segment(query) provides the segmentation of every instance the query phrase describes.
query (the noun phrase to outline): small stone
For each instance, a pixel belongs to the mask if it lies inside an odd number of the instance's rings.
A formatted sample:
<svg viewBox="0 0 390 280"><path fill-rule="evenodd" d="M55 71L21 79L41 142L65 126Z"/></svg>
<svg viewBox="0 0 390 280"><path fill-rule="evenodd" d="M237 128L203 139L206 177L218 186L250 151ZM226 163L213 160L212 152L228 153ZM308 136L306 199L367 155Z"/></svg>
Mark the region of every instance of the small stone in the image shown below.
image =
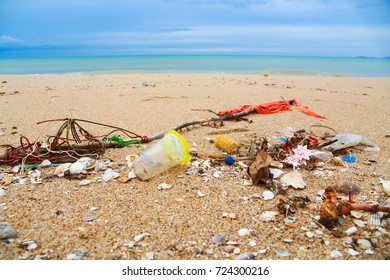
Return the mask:
<svg viewBox="0 0 390 280"><path fill-rule="evenodd" d="M346 234L348 235L352 235L353 234L357 231L357 227L354 226L350 228L345 231Z"/></svg>
<svg viewBox="0 0 390 280"><path fill-rule="evenodd" d="M241 255L236 258L236 260L253 260L257 257L253 254L251 253L248 253Z"/></svg>
<svg viewBox="0 0 390 280"><path fill-rule="evenodd" d="M366 239L358 239L357 244L358 242L358 244L361 249L366 250L371 249L371 245L372 246L370 242Z"/></svg>
<svg viewBox="0 0 390 280"><path fill-rule="evenodd" d="M133 170L129 172L127 176L128 178L133 179L137 178L137 177L134 171Z"/></svg>
<svg viewBox="0 0 390 280"><path fill-rule="evenodd" d="M6 191L4 189L0 188L0 196L2 196L6 195Z"/></svg>
<svg viewBox="0 0 390 280"><path fill-rule="evenodd" d="M0 222L0 239L7 239L12 238L16 236L16 232L8 223L4 222Z"/></svg>
<svg viewBox="0 0 390 280"><path fill-rule="evenodd" d="M118 181L122 183L126 183L130 181L132 179L127 177L121 176L118 178Z"/></svg>
<svg viewBox="0 0 390 280"><path fill-rule="evenodd" d="M249 242L249 246L253 247L257 245L255 241L253 240L252 240Z"/></svg>
<svg viewBox="0 0 390 280"><path fill-rule="evenodd" d="M294 240L290 239L283 239L283 241L287 243L290 243Z"/></svg>

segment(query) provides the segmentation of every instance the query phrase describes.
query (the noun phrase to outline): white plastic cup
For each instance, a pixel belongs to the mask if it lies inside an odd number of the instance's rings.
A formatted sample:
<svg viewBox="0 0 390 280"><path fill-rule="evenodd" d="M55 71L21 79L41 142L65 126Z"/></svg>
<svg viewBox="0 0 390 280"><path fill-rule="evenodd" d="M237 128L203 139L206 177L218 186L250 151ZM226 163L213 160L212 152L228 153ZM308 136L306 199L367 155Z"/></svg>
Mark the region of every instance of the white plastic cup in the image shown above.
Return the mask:
<svg viewBox="0 0 390 280"><path fill-rule="evenodd" d="M134 171L138 178L145 180L149 179L177 165L182 165L187 164L190 160L190 149L186 141L177 131L169 130L162 139L137 158L134 162Z"/></svg>

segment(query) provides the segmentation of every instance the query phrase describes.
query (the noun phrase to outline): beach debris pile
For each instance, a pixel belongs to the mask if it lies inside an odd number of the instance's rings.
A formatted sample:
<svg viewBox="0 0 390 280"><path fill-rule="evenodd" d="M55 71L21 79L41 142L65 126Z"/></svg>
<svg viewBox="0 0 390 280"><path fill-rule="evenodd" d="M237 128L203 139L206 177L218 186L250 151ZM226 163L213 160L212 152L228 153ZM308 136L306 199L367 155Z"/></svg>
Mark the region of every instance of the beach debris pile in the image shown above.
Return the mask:
<svg viewBox="0 0 390 280"><path fill-rule="evenodd" d="M324 230L330 230L335 237L354 235L368 224L376 228L378 233L387 235L390 227L390 201L387 197L365 203L354 202L361 192L361 188L356 184L348 182L324 187L314 198L305 192L312 184L309 178L330 177L334 170L347 168L357 163L357 156L352 154L354 149L362 151L379 151L380 149L374 142L364 136L352 134L337 134L333 129L320 125L313 125L310 130L286 128L276 132L277 136L269 138L252 133L235 139L230 136L219 134L213 139L205 137L205 142L214 153L204 153L194 142L191 149L184 144L184 168L175 170L178 178L189 178L194 182L202 182L201 187L193 189L197 198L206 199L211 193L207 183L228 180L236 185L261 191L250 196L239 196L238 201L263 202L274 206L261 210L261 214L255 218L261 223L274 223L279 221L287 228L301 228L309 240L324 235ZM137 146L158 139L170 133L175 135L183 141L177 131L167 131L148 137L118 127L77 119L60 119L63 123L55 136L49 138L46 143L30 143L25 137L21 137L21 146L16 148L9 145L2 145L7 150L0 159L0 163L6 167L0 169L0 196L6 196L8 189L15 185L43 184L64 178L78 182L76 187L83 188L92 185L113 182L124 184L130 184L144 180L138 176L134 164L145 152L132 153L119 162L102 158L106 148L120 148ZM253 106L240 106L234 109L218 113L219 117L204 121L191 122L178 126L182 129L188 126L210 124L210 121L222 121L241 117L249 112L272 113L295 110L318 118L322 117L294 100L284 101ZM210 243L223 248L224 257L236 256L235 259L254 259L259 255L267 253L270 249L263 249L255 253L241 251L239 242L227 239L223 233L217 233L211 238ZM354 244L348 243L348 253L351 257L359 254L357 248L363 249L366 254L373 254L372 245L366 238L360 238ZM145 179L153 186L153 178L158 177L160 181L154 185L159 193L169 192L176 188L173 182L160 182L165 179L166 170L154 177ZM100 136L93 136L79 125L80 121L113 129ZM248 241L249 247L256 247L256 229L242 227L237 233L238 238L254 237ZM0 222L0 239L10 239L18 234L8 223ZM305 227L296 217L298 213L305 210L315 210L317 215L311 215L310 227ZM152 236L148 232L135 236L134 241L123 246L130 249L141 244L141 239ZM280 248L273 248L272 252L281 258L290 257L290 251ZM390 195L390 181L378 178L384 194ZM190 244L184 249L188 254L201 254L202 249ZM344 224L343 217L352 217L354 226L340 232ZM38 246L34 240L25 240L22 245L28 250L34 250ZM222 213L223 218L237 220L239 216L235 211ZM82 259L89 254L77 252L67 257L71 259ZM340 251L335 249L330 253L329 258L339 258L343 257ZM92 222L96 218L92 215L84 215L83 222ZM327 131L321 135L313 132L314 128ZM153 152L163 151L166 147L161 143L154 146L165 147ZM213 254L213 248L205 249L206 254ZM289 237L283 240L288 244L293 241ZM146 258L152 259L155 253L151 252ZM184 198L178 198L177 202L182 203ZM346 197L337 197L336 192Z"/></svg>

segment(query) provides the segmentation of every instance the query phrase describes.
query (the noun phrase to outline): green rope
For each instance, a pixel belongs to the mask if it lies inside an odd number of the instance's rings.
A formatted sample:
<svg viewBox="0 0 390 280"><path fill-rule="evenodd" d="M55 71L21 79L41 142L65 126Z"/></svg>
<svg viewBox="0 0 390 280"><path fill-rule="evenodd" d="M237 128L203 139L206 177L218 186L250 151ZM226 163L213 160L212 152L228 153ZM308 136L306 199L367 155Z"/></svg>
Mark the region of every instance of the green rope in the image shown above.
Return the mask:
<svg viewBox="0 0 390 280"><path fill-rule="evenodd" d="M140 140L136 138L134 138L127 140L123 140L125 139L118 137L120 136L113 135L112 137L106 138L104 139L108 141L118 142L118 144L114 147L117 148L126 147L130 147L130 144L133 144L135 141L137 144L137 148L141 146L141 144L142 144Z"/></svg>

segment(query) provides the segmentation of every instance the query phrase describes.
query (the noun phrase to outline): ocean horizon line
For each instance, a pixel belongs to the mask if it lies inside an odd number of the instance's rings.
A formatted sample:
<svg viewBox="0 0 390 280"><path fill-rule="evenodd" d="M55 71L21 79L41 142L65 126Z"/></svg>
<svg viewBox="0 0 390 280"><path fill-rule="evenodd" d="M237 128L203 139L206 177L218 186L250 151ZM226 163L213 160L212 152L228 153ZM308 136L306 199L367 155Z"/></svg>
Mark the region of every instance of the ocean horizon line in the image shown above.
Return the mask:
<svg viewBox="0 0 390 280"><path fill-rule="evenodd" d="M356 57L305 56L299 55L281 55L219 54L215 55L211 54L133 54L129 55L74 56L34 58L1 58L0 63L0 74L80 74L134 73L196 73L257 74L266 72L270 74L293 75L326 76L342 75L351 76L390 77L390 57L378 58L360 56Z"/></svg>

